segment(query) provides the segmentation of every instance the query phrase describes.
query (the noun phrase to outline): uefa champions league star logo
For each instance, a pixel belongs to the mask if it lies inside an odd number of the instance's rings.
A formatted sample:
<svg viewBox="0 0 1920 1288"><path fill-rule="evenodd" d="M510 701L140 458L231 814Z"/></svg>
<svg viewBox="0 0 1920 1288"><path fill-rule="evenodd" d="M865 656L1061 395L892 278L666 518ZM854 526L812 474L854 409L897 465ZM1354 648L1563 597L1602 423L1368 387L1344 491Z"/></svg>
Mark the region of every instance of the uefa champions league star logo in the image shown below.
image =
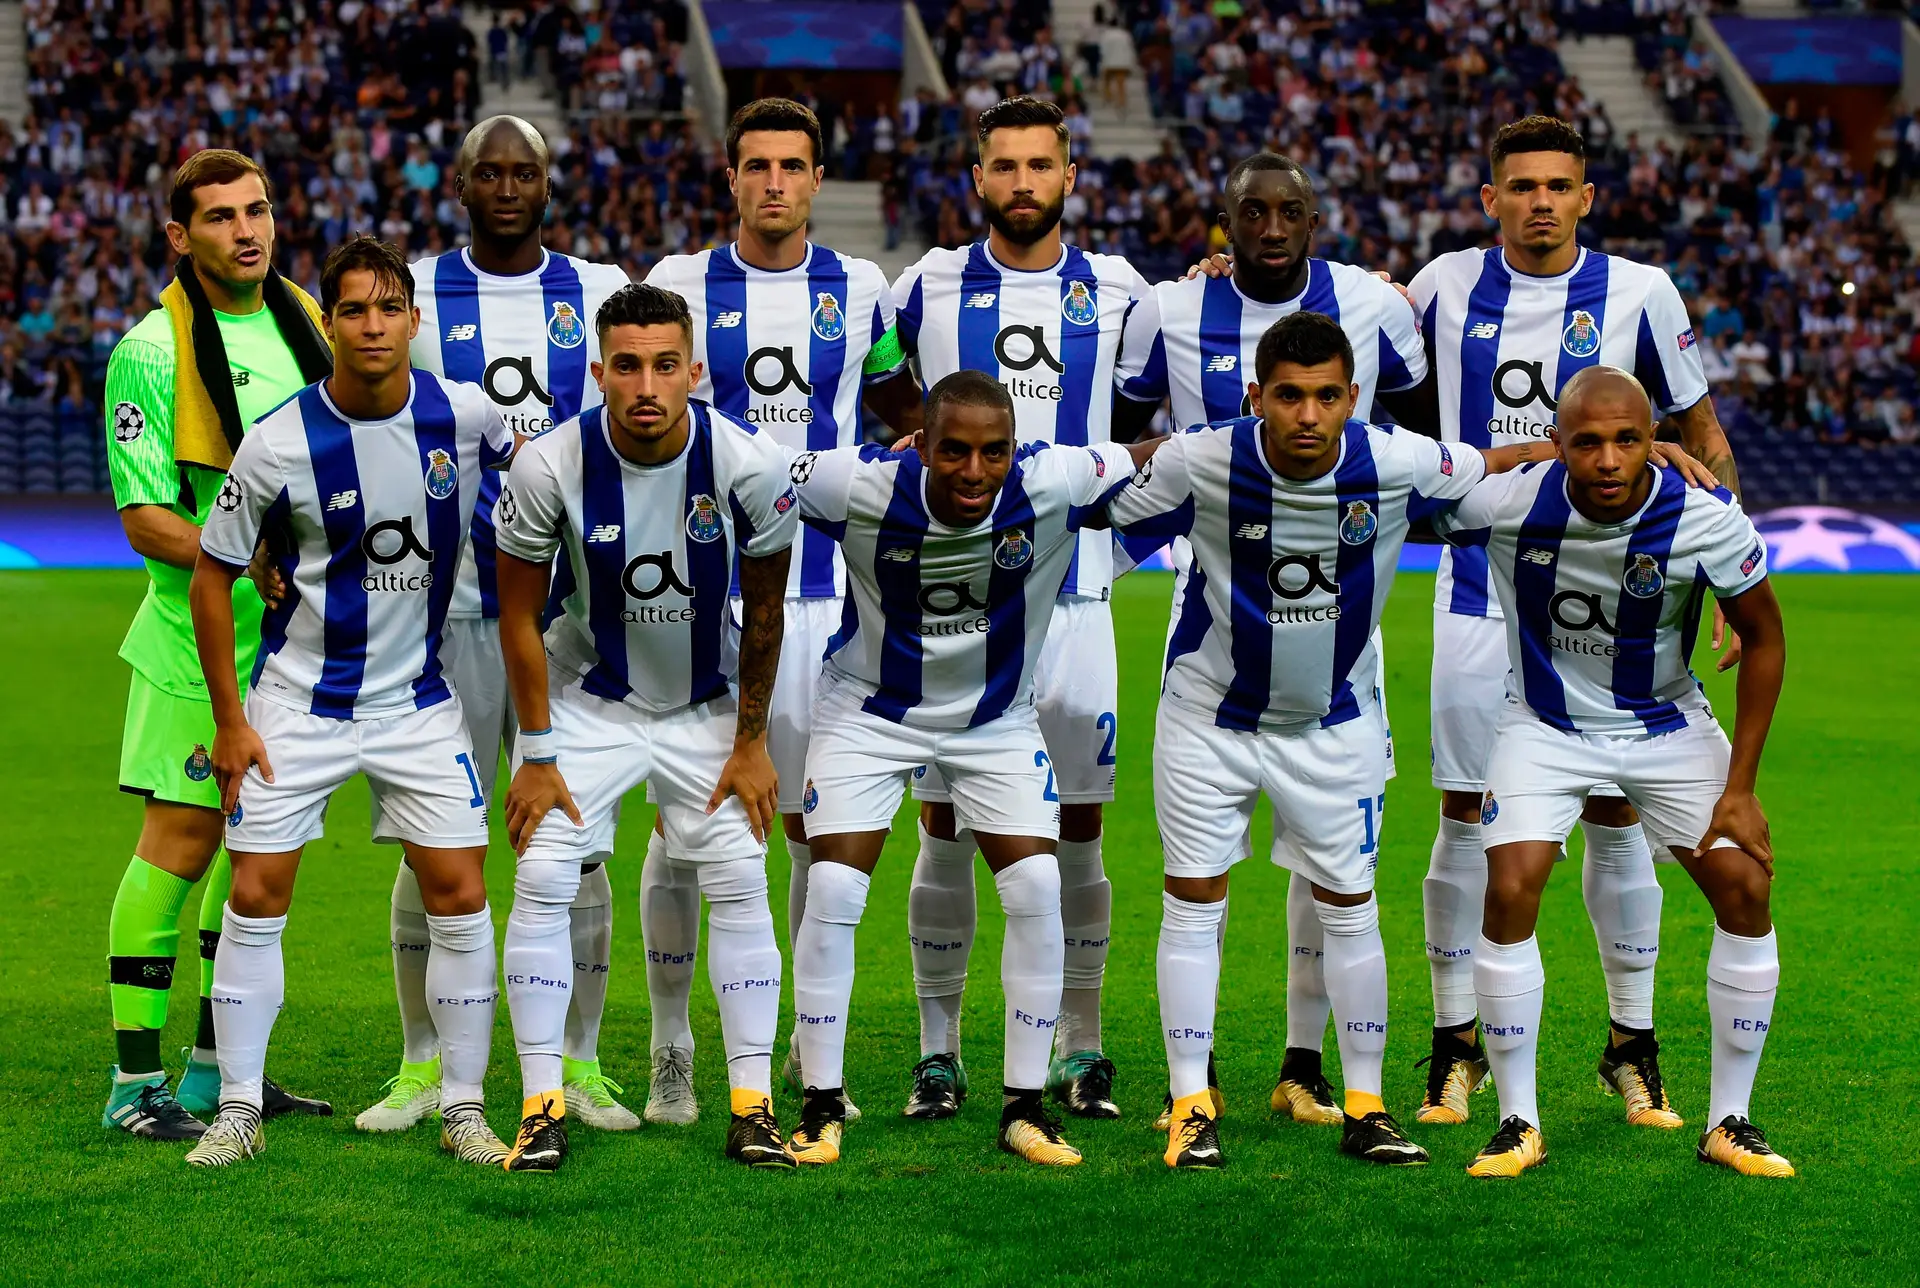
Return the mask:
<svg viewBox="0 0 1920 1288"><path fill-rule="evenodd" d="M844 315L836 298L829 292L821 292L816 295L817 305L811 316L811 329L818 338L829 342L841 339L845 334Z"/></svg>
<svg viewBox="0 0 1920 1288"><path fill-rule="evenodd" d="M196 743L184 764L183 771L188 779L195 782L203 782L211 776L213 768L209 752L205 745Z"/></svg>
<svg viewBox="0 0 1920 1288"><path fill-rule="evenodd" d="M709 543L719 539L724 533L724 527L720 517L715 499L709 495L701 494L692 498L691 508L686 521L686 530L689 537L696 542Z"/></svg>
<svg viewBox="0 0 1920 1288"><path fill-rule="evenodd" d="M1492 824L1498 816L1499 807L1492 790L1485 790L1481 812L1481 822L1483 826Z"/></svg>
<svg viewBox="0 0 1920 1288"><path fill-rule="evenodd" d="M113 434L115 441L124 444L129 444L137 440L144 431L145 423L144 413L137 405L131 402L123 401L116 404L113 414Z"/></svg>
<svg viewBox="0 0 1920 1288"><path fill-rule="evenodd" d="M1068 321L1081 325L1089 325L1098 320L1098 305L1085 282L1076 280L1069 284L1067 293L1062 302L1062 314Z"/></svg>
<svg viewBox="0 0 1920 1288"><path fill-rule="evenodd" d="M585 327L578 311L567 301L555 301L552 307L553 311L547 327L551 342L562 349L572 349L578 347L585 340Z"/></svg>
<svg viewBox="0 0 1920 1288"><path fill-rule="evenodd" d="M1623 587L1630 594L1641 599L1652 598L1663 590L1664 581L1657 562L1651 554L1637 553L1626 570L1623 580Z"/></svg>
<svg viewBox="0 0 1920 1288"><path fill-rule="evenodd" d="M230 513L235 511L240 507L243 498L240 486L229 474L224 480L216 498L216 504L222 511Z"/></svg>
<svg viewBox="0 0 1920 1288"><path fill-rule="evenodd" d="M1582 358L1590 356L1599 350L1601 338L1599 328L1592 314L1584 310L1575 310L1569 323L1562 334L1562 347L1569 355Z"/></svg>
<svg viewBox="0 0 1920 1288"><path fill-rule="evenodd" d="M1349 503L1339 529L1340 540L1345 544L1357 546L1371 539L1377 530L1377 520L1368 502L1360 499Z"/></svg>
<svg viewBox="0 0 1920 1288"><path fill-rule="evenodd" d="M425 477L425 490L430 499L445 500L453 494L457 486L457 472L451 456L444 450L435 448L428 452L428 466Z"/></svg>
<svg viewBox="0 0 1920 1288"><path fill-rule="evenodd" d="M1016 529L1003 534L994 552L994 563L1000 568L1009 570L1018 569L1031 559L1034 545L1023 530Z"/></svg>

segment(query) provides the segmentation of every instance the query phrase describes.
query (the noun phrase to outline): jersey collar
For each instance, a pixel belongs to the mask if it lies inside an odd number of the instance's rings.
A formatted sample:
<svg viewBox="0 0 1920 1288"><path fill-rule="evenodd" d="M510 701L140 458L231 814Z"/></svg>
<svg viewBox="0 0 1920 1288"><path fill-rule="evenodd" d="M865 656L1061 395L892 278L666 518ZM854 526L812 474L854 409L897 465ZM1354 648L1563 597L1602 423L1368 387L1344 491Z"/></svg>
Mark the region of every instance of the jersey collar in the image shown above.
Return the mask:
<svg viewBox="0 0 1920 1288"><path fill-rule="evenodd" d="M330 414L349 428L367 428L388 425L408 415L414 403L418 387L418 374L410 370L407 401L393 416L378 420L364 420L350 417L334 404L327 391L325 379L321 380L314 386L322 403Z"/></svg>
<svg viewBox="0 0 1920 1288"><path fill-rule="evenodd" d="M536 267L520 275L499 275L480 269L471 257L470 247L462 247L459 253L463 266L479 279L503 282L517 282L539 278L546 272L551 260L551 253L543 245L540 263Z"/></svg>
<svg viewBox="0 0 1920 1288"><path fill-rule="evenodd" d="M1495 248L1494 253L1501 268L1511 277L1519 280L1542 283L1551 283L1567 280L1576 274L1585 266L1590 252L1589 248L1583 246L1578 249L1575 261L1570 268L1562 273L1550 275L1540 275L1528 273L1514 266L1506 257L1504 248Z"/></svg>

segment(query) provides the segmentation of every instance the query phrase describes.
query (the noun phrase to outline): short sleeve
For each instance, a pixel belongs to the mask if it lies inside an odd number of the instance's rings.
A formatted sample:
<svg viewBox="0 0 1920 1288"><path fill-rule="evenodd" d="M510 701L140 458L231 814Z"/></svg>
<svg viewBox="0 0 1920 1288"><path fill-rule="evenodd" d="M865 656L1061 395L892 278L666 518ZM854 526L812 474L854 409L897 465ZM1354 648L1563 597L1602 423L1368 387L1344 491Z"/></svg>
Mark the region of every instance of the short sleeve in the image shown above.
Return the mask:
<svg viewBox="0 0 1920 1288"><path fill-rule="evenodd" d="M1057 467L1063 470L1071 507L1077 514L1071 525L1078 526L1078 512L1103 511L1111 498L1126 488L1134 473L1132 454L1124 444L1103 443L1083 447L1055 446L1049 454L1058 458Z"/></svg>
<svg viewBox="0 0 1920 1288"><path fill-rule="evenodd" d="M109 469L117 508L148 504L170 506L180 498L181 482L174 452L173 392L175 365L172 357L155 345L140 339L123 339L112 352L106 376L104 397Z"/></svg>
<svg viewBox="0 0 1920 1288"><path fill-rule="evenodd" d="M583 301L587 315L585 321L590 329L595 326L600 306L615 293L632 283L625 270L616 265L596 265L593 277L593 290L587 293Z"/></svg>
<svg viewBox="0 0 1920 1288"><path fill-rule="evenodd" d="M1125 540L1136 562L1158 544L1191 533L1194 519L1194 500L1187 454L1199 439L1194 433L1171 436L1133 475L1127 487L1108 504L1107 512L1115 533ZM1145 538L1150 543L1143 547L1138 543Z"/></svg>
<svg viewBox="0 0 1920 1288"><path fill-rule="evenodd" d="M1130 399L1142 402L1156 402L1168 396L1167 361L1158 292L1150 289L1129 307L1124 323L1119 355L1114 371L1117 390Z"/></svg>
<svg viewBox="0 0 1920 1288"><path fill-rule="evenodd" d="M565 522L565 499L548 449L558 443L557 439L546 437L533 440L518 454L495 502L493 520L497 549L524 561L544 564L550 562L558 551Z"/></svg>
<svg viewBox="0 0 1920 1288"><path fill-rule="evenodd" d="M789 548L793 543L799 522L797 493L790 477L790 468L785 452L766 435L742 436L747 438L745 462L731 486L730 500L739 552L745 557L761 558Z"/></svg>
<svg viewBox="0 0 1920 1288"><path fill-rule="evenodd" d="M1391 435L1394 450L1404 457L1410 469L1410 487L1416 500L1451 500L1466 496L1486 475L1485 459L1477 448L1459 443L1448 444L1413 433L1399 433Z"/></svg>
<svg viewBox="0 0 1920 1288"><path fill-rule="evenodd" d="M1711 504L1712 517L1703 535L1703 547L1697 556L1699 567L1716 594L1723 598L1733 598L1751 589L1769 575L1766 542L1731 494L1715 493L1726 498L1724 504Z"/></svg>
<svg viewBox="0 0 1920 1288"><path fill-rule="evenodd" d="M1453 545L1464 547L1485 546L1501 505L1515 481L1523 477L1524 471L1512 471L1503 474L1484 477L1457 501L1434 511L1430 517L1435 531Z"/></svg>
<svg viewBox="0 0 1920 1288"><path fill-rule="evenodd" d="M1417 322L1420 345L1429 371L1435 369L1437 306L1440 276L1440 257L1428 262L1409 284L1408 291Z"/></svg>
<svg viewBox="0 0 1920 1288"><path fill-rule="evenodd" d="M1662 416L1686 410L1707 396L1708 390L1701 353L1683 300L1676 286L1664 271L1649 269L1652 279L1641 316L1634 372Z"/></svg>
<svg viewBox="0 0 1920 1288"><path fill-rule="evenodd" d="M1415 307L1390 284L1381 282L1381 319L1378 329L1378 390L1392 392L1415 388L1428 377L1429 365Z"/></svg>
<svg viewBox="0 0 1920 1288"><path fill-rule="evenodd" d="M497 406L478 386L467 384L448 384L447 388L466 401L462 411L478 426L479 458L482 469L502 468L514 456L517 436L506 424Z"/></svg>
<svg viewBox="0 0 1920 1288"><path fill-rule="evenodd" d="M788 468L789 481L797 495L801 520L838 539L843 535L849 514L852 483L862 458L871 449L851 446L803 453L793 458Z"/></svg>
<svg viewBox="0 0 1920 1288"><path fill-rule="evenodd" d="M201 533L201 551L232 568L243 568L250 562L257 546L266 514L283 495L285 488L284 474L266 436L257 429L244 437L210 510L208 520Z"/></svg>
<svg viewBox="0 0 1920 1288"><path fill-rule="evenodd" d="M924 270L925 258L907 268L893 284L890 294L895 316L895 326L903 355L912 356L919 351L918 339L924 313Z"/></svg>

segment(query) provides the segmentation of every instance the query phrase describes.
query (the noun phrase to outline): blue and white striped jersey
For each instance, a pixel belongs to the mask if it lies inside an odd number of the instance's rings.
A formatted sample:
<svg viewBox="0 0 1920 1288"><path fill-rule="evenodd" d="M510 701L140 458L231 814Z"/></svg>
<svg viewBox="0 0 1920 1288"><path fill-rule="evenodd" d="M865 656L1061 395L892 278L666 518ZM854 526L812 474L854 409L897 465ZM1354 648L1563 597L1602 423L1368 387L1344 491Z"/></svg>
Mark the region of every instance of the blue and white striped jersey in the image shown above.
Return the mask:
<svg viewBox="0 0 1920 1288"><path fill-rule="evenodd" d="M1568 273L1538 278L1511 269L1499 247L1451 252L1432 260L1409 284L1438 386L1442 439L1485 447L1546 438L1554 422L1559 391L1578 370L1601 363L1632 371L1648 391L1657 416L1688 409L1708 394L1708 388L1690 320L1678 290L1665 270L1582 248ZM1486 561L1477 550L1444 550L1436 585L1436 606L1466 616L1499 616L1499 607L1488 594Z"/></svg>
<svg viewBox="0 0 1920 1288"><path fill-rule="evenodd" d="M1132 457L1125 447L1105 442L1083 450L1032 442L1021 447L988 519L970 529L951 529L931 516L925 500L925 470L918 455L868 446L801 455L791 465L803 520L842 544L850 582L842 625L828 645L825 667L838 678L866 691L865 710L889 720L922 728L973 728L1030 701L1034 667L1081 528L1132 478Z"/></svg>
<svg viewBox="0 0 1920 1288"><path fill-rule="evenodd" d="M594 319L602 302L629 281L623 269L544 251L541 267L524 275L501 277L477 269L465 249L419 260L412 267L421 323L411 351L415 365L451 380L482 385L513 431L533 437L603 400L589 367L600 356ZM491 471L483 481L472 522L472 558L462 566L451 612L452 616L497 618L498 612L494 566L493 506L499 491L500 475Z"/></svg>
<svg viewBox="0 0 1920 1288"><path fill-rule="evenodd" d="M1600 525L1577 512L1567 496L1565 467L1557 460L1488 479L1456 506L1435 515L1435 525L1455 547L1483 552L1505 615L1510 663L1509 692L1547 723L1564 731L1612 735L1665 733L1714 718L1689 664L1707 589L1733 598L1767 577L1766 544L1730 493L1689 487L1676 471L1655 469L1655 487L1640 512L1620 524Z"/></svg>
<svg viewBox="0 0 1920 1288"><path fill-rule="evenodd" d="M767 436L697 400L688 403L689 437L685 450L670 463L647 467L627 460L611 445L603 405L525 444L495 508L499 549L514 557L543 564L564 548L565 611L547 629L546 647L554 666L596 696L658 713L720 697L737 678L738 632L728 601L736 553L759 558L791 547L797 526L796 499L788 479L787 454Z"/></svg>
<svg viewBox="0 0 1920 1288"><path fill-rule="evenodd" d="M894 309L886 278L876 264L809 243L806 261L791 270L767 271L741 261L734 246L663 258L647 276L648 282L683 296L693 317L694 358L705 365L693 395L760 429L792 454L861 443L861 394L865 382L887 378L905 365L905 358L868 375L869 354L894 325ZM844 574L835 542L809 530L797 538L787 592L790 597L828 597L843 594Z"/></svg>
<svg viewBox="0 0 1920 1288"><path fill-rule="evenodd" d="M1174 427L1186 428L1252 414L1247 386L1255 381L1255 357L1260 338L1273 323L1297 311L1321 312L1341 325L1353 347L1359 396L1352 415L1361 421L1374 421L1375 392L1411 389L1427 377L1428 363L1412 308L1391 285L1354 266L1310 258L1305 288L1294 299L1270 304L1245 295L1231 278L1199 278L1155 284L1150 297L1128 317L1122 357L1122 393L1147 402L1169 397Z"/></svg>
<svg viewBox="0 0 1920 1288"><path fill-rule="evenodd" d="M430 707L449 696L438 653L481 479L513 456L514 437L482 390L415 370L408 404L393 418L372 422L349 419L334 406L322 382L308 387L259 420L243 440L202 535L202 550L229 566L244 567L264 533L284 539L294 553L280 564L289 591L280 608L266 612L251 691L294 709L341 720L374 718Z"/></svg>
<svg viewBox="0 0 1920 1288"><path fill-rule="evenodd" d="M1124 258L1065 247L1055 267L1035 272L1004 268L983 241L958 249L934 249L907 270L893 286L903 346L917 356L926 388L959 369L980 370L996 376L1012 395L1018 441L1079 445L1109 442L1123 330L1130 311L1151 293L1147 282ZM1106 598L1112 581L1111 544L1106 533L1083 533L1065 579L1063 593Z"/></svg>
<svg viewBox="0 0 1920 1288"><path fill-rule="evenodd" d="M1194 563L1168 642L1164 694L1212 715L1218 727L1243 731L1297 729L1307 724L1340 725L1370 710L1376 662L1372 637L1385 606L1408 524L1409 505L1423 513L1429 500L1461 497L1485 474L1482 455L1409 433L1393 433L1352 419L1346 423L1335 468L1319 478L1296 482L1273 471L1262 448L1262 420L1246 417L1171 437L1108 509L1114 529L1132 550L1183 535L1192 543Z"/></svg>

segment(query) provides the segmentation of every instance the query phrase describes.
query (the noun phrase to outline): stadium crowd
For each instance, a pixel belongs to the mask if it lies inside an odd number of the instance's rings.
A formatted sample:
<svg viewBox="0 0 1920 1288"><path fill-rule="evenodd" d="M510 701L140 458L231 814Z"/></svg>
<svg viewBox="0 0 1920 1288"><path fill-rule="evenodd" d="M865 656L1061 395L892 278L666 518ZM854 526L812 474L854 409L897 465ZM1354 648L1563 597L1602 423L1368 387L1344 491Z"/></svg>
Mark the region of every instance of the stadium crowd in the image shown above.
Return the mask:
<svg viewBox="0 0 1920 1288"><path fill-rule="evenodd" d="M891 235L956 246L983 233L966 140L973 117L1003 96L1039 92L1065 106L1081 174L1064 219L1079 245L1126 255L1151 281L1174 275L1224 242L1212 215L1231 160L1264 147L1298 158L1321 180L1320 255L1385 269L1404 282L1433 254L1491 240L1477 197L1491 128L1533 110L1565 116L1587 136L1599 198L1582 238L1666 264L1690 301L1724 421L1740 446L1783 440L1749 481L1763 494L1806 493L1806 454L1833 478L1820 491L1836 500L1911 500L1920 472L1913 405L1920 273L1888 218L1888 202L1920 168L1920 123L1896 122L1894 164L1859 173L1834 146L1832 121L1784 113L1767 140L1741 142L1709 54L1689 36L1686 0L1586 3L1450 0L1115 0L1088 31L1054 32L1046 5L1000 0L920 0L952 96L921 92L878 116L815 100L830 128L828 176L880 180ZM105 485L96 405L107 351L156 298L171 272L162 196L171 166L196 147L232 145L262 156L277 181L280 267L311 289L323 251L353 229L372 229L418 257L458 244L465 221L452 190L452 154L478 107L481 81L548 76L568 125L554 152L563 195L550 245L642 275L658 257L731 239L722 155L697 141L682 108L686 9L676 0L603 0L592 8L540 0L501 11L478 42L448 0L422 6L385 0L184 0L169 8L106 0L29 0L26 125L0 128L0 433L0 491L93 491ZM1557 47L1585 31L1633 31L1639 58L1688 140L1679 152L1620 134L1562 67ZM1138 57L1132 114L1151 112L1173 131L1162 155L1139 161L1099 157L1089 103L1126 101L1126 62Z"/></svg>

